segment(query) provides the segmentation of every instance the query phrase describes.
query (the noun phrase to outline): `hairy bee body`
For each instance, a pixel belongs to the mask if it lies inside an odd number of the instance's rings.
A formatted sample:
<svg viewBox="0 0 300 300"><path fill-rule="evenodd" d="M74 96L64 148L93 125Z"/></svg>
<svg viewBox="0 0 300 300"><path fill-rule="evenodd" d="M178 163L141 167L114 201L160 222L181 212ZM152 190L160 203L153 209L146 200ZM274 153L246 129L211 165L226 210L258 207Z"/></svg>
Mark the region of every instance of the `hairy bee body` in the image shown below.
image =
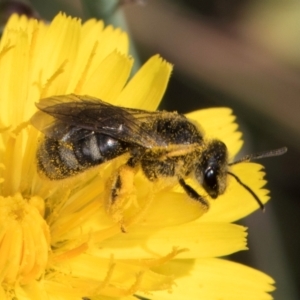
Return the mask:
<svg viewBox="0 0 300 300"><path fill-rule="evenodd" d="M67 133L58 140L54 138L46 136L39 148L37 155L38 167L49 178L55 180L66 178L82 172L87 169L113 159L125 153L129 152L132 158L129 162L132 166L140 164L145 175L149 180L153 181L162 177L186 176L190 173L197 158L201 153L204 144L202 135L197 128L182 115L175 113L161 113L154 118L151 122L141 122L139 125L143 132L151 132L157 141L161 141L159 145L155 145L147 148L140 145L114 138L106 134L101 133L84 129L79 129L75 126L70 126ZM120 130L120 137L122 136L121 129Z"/></svg>
<svg viewBox="0 0 300 300"><path fill-rule="evenodd" d="M187 176L193 176L213 200L226 191L228 175L234 177L256 200L262 209L263 205L254 192L235 175L229 171L230 165L255 158L280 155L286 152L286 148L248 156L236 162L228 164L228 152L225 144L219 140L210 140L204 139L202 132L189 120L183 115L173 112L158 111L152 112L115 106L89 96L80 96L71 94L43 99L36 106L40 109L31 119L33 125L45 134L45 138L40 144L37 154L38 168L48 177L53 180L61 179L78 174L90 168L119 157L125 153L129 154L129 158L125 165L118 170L111 191L111 202L115 203L117 198L124 193L122 170L127 169L135 170L139 167L150 181L155 181L162 178L175 178L189 197L201 203L204 207L208 208L208 201L184 181Z"/></svg>
<svg viewBox="0 0 300 300"><path fill-rule="evenodd" d="M63 179L80 173L87 169L115 158L127 152L128 150L128 144L105 135L97 133L93 133L79 140L74 140L66 142L46 137L40 146L37 155L38 167L47 177L54 180Z"/></svg>

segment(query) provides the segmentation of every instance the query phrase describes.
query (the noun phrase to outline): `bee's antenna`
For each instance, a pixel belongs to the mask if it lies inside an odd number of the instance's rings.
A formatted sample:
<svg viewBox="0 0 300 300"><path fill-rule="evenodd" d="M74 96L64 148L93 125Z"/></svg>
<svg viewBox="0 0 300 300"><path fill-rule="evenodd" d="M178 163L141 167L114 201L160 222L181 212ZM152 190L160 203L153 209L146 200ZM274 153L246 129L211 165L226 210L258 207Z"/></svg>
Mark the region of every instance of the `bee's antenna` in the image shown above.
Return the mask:
<svg viewBox="0 0 300 300"><path fill-rule="evenodd" d="M250 161L259 159L264 158L278 156L282 155L287 152L287 147L283 147L278 149L261 152L260 153L252 154L247 155L240 159L228 164L230 166L243 162L248 162Z"/></svg>
<svg viewBox="0 0 300 300"><path fill-rule="evenodd" d="M278 149L253 154L247 155L240 159L228 164L230 166L243 162L250 162L248 161L264 158L278 156L282 155L287 152L287 147L283 147ZM238 183L242 186L252 195L259 205L262 211L266 210L265 209L264 205L257 195L256 195L252 189L241 181L238 176L230 172L226 172L228 174L235 178Z"/></svg>
<svg viewBox="0 0 300 300"><path fill-rule="evenodd" d="M264 211L265 209L264 205L257 195L254 192L251 188L242 182L239 178L239 177L234 174L230 172L227 172L227 174L228 174L235 178L238 183L242 186L252 195L259 205L261 210Z"/></svg>

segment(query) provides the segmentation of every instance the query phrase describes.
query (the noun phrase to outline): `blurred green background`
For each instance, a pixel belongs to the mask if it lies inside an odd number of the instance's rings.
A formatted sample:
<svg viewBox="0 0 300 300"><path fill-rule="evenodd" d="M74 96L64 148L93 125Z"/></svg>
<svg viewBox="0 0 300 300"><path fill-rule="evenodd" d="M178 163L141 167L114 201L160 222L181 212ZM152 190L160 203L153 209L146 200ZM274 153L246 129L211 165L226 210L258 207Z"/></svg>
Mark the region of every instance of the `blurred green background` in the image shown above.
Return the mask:
<svg viewBox="0 0 300 300"><path fill-rule="evenodd" d="M85 19L92 17L103 18L108 23L120 26L130 34L132 41L131 53L136 59L136 67L152 55L158 53L175 66L167 92L161 105L161 109L176 110L182 113L207 107L229 106L233 109L244 136L245 143L242 154L251 153L287 146L289 150L285 156L263 160L267 173L268 187L272 192L272 201L267 205L265 213L258 211L241 222L249 228L249 251L242 252L229 257L263 271L275 278L277 290L272 294L276 300L296 300L300 299L300 170L299 154L300 146L300 1L288 0L187 0L183 1L151 0L145 1L123 0L95 0L33 1L28 2L12 1L0 1L2 22L11 11L18 11L50 20L60 11Z"/></svg>

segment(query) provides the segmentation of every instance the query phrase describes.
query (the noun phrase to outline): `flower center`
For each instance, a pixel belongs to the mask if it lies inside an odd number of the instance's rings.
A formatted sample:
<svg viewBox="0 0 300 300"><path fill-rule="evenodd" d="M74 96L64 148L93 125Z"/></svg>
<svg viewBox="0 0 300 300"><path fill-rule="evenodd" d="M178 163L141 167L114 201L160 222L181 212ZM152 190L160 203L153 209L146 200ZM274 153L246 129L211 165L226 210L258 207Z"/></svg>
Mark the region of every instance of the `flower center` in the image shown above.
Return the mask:
<svg viewBox="0 0 300 300"><path fill-rule="evenodd" d="M35 279L38 279L43 273L47 265L50 246L50 236L48 226L43 218L43 200L39 197L33 197L29 199L24 199L20 193L15 195L6 197L0 196L0 273L0 277L1 283L11 283L20 282L20 284L26 284Z"/></svg>

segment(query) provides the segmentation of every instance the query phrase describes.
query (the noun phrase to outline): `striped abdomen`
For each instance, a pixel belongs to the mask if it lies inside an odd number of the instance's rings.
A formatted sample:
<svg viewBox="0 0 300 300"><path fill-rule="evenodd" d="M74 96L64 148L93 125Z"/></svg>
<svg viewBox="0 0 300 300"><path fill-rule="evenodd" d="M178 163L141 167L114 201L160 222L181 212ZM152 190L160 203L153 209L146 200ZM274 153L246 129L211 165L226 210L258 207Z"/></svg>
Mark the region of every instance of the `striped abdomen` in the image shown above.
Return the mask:
<svg viewBox="0 0 300 300"><path fill-rule="evenodd" d="M128 151L128 147L127 143L115 139L107 135L96 133L91 133L91 134L81 139L73 141L71 139L66 142L60 140L60 141L46 137L41 144L37 153L38 167L48 178L57 180L58 179L62 179L77 174L87 169L117 157Z"/></svg>

